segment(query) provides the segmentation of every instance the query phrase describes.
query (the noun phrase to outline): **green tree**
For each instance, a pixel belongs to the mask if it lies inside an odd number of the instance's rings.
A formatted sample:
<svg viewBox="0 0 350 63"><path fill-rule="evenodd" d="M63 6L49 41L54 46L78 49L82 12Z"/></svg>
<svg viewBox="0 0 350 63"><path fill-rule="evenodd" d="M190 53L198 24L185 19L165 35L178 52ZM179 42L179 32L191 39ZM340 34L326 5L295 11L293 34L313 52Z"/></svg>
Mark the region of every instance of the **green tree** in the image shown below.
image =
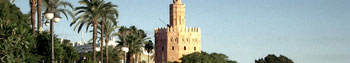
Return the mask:
<svg viewBox="0 0 350 63"><path fill-rule="evenodd" d="M146 41L145 47L144 47L148 54L151 53L152 53L152 51L154 47L154 46L151 40L150 39L147 43ZM150 62L149 59L149 54L148 57L148 61L147 62L149 63Z"/></svg>
<svg viewBox="0 0 350 63"><path fill-rule="evenodd" d="M32 47L34 41L34 37L33 37L31 32L30 31L29 25L26 25L22 22L6 20L0 19L0 34L0 56L1 58L0 62L3 63L9 63L26 62L33 62L40 61L35 59L35 58L39 57L34 54L31 54L31 53L33 46Z"/></svg>
<svg viewBox="0 0 350 63"><path fill-rule="evenodd" d="M41 19L42 13L42 11L41 13L42 9L42 0L37 0L37 10L38 14L37 12L38 19L37 17L38 21L37 19L38 26L37 24L38 29L36 29L40 32L42 32L41 28L42 30L42 22L41 24L42 18Z"/></svg>
<svg viewBox="0 0 350 63"><path fill-rule="evenodd" d="M55 52L55 57L57 62L68 63L70 63L74 62L74 61L79 59L77 52L73 49L73 45L72 47L69 40L63 40L63 42L60 42L59 38L54 38L55 46L54 44L55 48L54 46ZM38 51L35 53L39 54L37 55L46 56L41 59L42 60L45 62L51 62L51 55L50 57L51 53L51 41L50 43L51 38L51 34L49 32L45 31L42 31L44 32L38 34L37 41L38 42L37 45L38 46L36 50ZM57 37L57 35L54 36Z"/></svg>
<svg viewBox="0 0 350 63"><path fill-rule="evenodd" d="M116 32L115 31L116 28L117 30L118 26L110 21L103 22L105 23L104 27L105 26L103 30L105 31L103 31L104 33L103 32L104 36L102 36L106 38L105 41L108 46L108 44L109 40L113 38L113 36L117 36L118 33ZM102 30L101 32L102 28L101 30L102 25L98 26L97 29L99 29L98 34L102 34ZM106 55L105 55L107 59L106 58L106 62L108 62L108 57L109 59L107 52L108 54L108 50L105 50L106 52L105 51ZM100 38L102 37L96 37L100 39L98 41L104 40ZM108 49L108 47L105 47L105 49ZM89 42L92 40L94 39L90 39ZM94 31L89 31L92 32Z"/></svg>
<svg viewBox="0 0 350 63"><path fill-rule="evenodd" d="M74 8L72 4L66 1L56 0L44 0L42 4L43 4L44 8L46 8L45 12L53 12L55 13L55 17L57 17L61 14L63 14L66 18L68 21L68 16L72 17L73 19L75 15L72 13L72 10L74 10ZM69 7L68 9L66 8Z"/></svg>
<svg viewBox="0 0 350 63"><path fill-rule="evenodd" d="M205 52L201 51L203 52L195 52L184 56L180 59L182 62L183 63L237 63L236 61L230 60L227 58L229 57L223 54L217 53L213 53L209 54Z"/></svg>
<svg viewBox="0 0 350 63"><path fill-rule="evenodd" d="M0 0L0 30L0 56L1 58L0 63L45 63L50 61L49 57L51 52L50 47L50 34L47 32L42 33L38 33L38 35L34 37L32 33L30 32L35 29L30 28L30 15L22 14L22 12L20 12L19 8L12 4L7 0ZM54 48L58 51L56 52L55 53L57 59L58 57L58 62L68 63L72 63L77 58L77 54L76 53L70 45L68 40L64 40L63 44L60 44L58 38L55 38L55 43L57 43ZM39 48L35 48L31 45L36 44L37 44ZM33 43L34 41L39 42L39 43ZM34 38L36 39L38 40L34 40Z"/></svg>
<svg viewBox="0 0 350 63"><path fill-rule="evenodd" d="M117 7L117 5L115 5L110 2L103 4L104 9L102 10L101 19L100 18L101 22L100 24L101 28L100 27L101 35L100 33L101 37L100 35L101 42L100 40L101 44L101 46L103 46L103 40L104 42L103 38L106 37L107 39L107 36L104 36L106 31L108 28L105 28L105 22L113 22L113 24L108 24L106 25L112 26L116 26L117 22L116 19L118 16L118 12L115 7ZM101 59L103 59L103 51L101 51ZM107 57L106 61L108 62L108 57ZM102 47L99 49L103 50L103 49ZM107 54L108 50L106 50L106 54ZM103 63L103 60L100 61ZM106 41L106 45L107 47L107 43ZM109 55L107 55L105 55L107 56Z"/></svg>
<svg viewBox="0 0 350 63"><path fill-rule="evenodd" d="M121 59L120 60L119 56L118 52L119 54L118 49L117 47L109 46L107 47L110 48L105 50L111 51L107 53L109 54L106 54L106 59L110 60L109 61L105 63L119 63ZM107 56L107 55L111 55L112 56Z"/></svg>
<svg viewBox="0 0 350 63"><path fill-rule="evenodd" d="M74 28L75 30L79 25L78 29L78 33L79 33L82 27L85 26L88 28L86 29L87 31L89 27L92 23L93 25L93 57L94 63L96 62L96 52L95 48L96 48L97 31L98 21L101 17L103 13L104 9L108 8L108 6L104 6L105 2L104 0L82 0L78 2L84 6L77 7L75 8L76 12L76 14L75 14L77 18L76 17L70 25L71 27L74 24L76 24Z"/></svg>
<svg viewBox="0 0 350 63"><path fill-rule="evenodd" d="M7 0L0 0L0 63L18 63L29 62L34 63L40 61L38 58L42 57L35 54L32 54L33 46L30 46L34 44L34 37L31 31L33 30L30 26L31 21L30 20L29 15L22 14L18 7L17 7L13 4L12 4Z"/></svg>
<svg viewBox="0 0 350 63"><path fill-rule="evenodd" d="M144 31L140 29L138 29L134 26L129 27L131 28L127 28L123 26L119 29L118 36L118 37L120 41L116 41L120 44L117 45L120 47L127 47L129 48L129 52L127 54L127 61L125 62L130 63L134 63L135 61L136 59L132 57L135 56L136 56L137 59L137 55L134 55L142 52L141 48L143 47L145 42L149 40L149 39ZM134 62L132 62L133 60Z"/></svg>
<svg viewBox="0 0 350 63"><path fill-rule="evenodd" d="M37 0L29 0L30 5L31 9L30 7L31 11L31 15L32 29L33 29L32 32L35 37L35 18L36 8Z"/></svg>
<svg viewBox="0 0 350 63"><path fill-rule="evenodd" d="M113 38L113 36L117 36L117 32L116 34L115 29L117 29L118 28L116 24L113 24L109 21L105 22L106 26L105 24L104 31L105 36L106 40L105 38L106 46L108 46L109 40ZM106 62L108 63L109 61L108 62L109 58L109 51L108 53L109 49L108 50L109 47L104 48L106 49Z"/></svg>
<svg viewBox="0 0 350 63"><path fill-rule="evenodd" d="M293 61L285 56L281 55L278 57L273 54L270 54L267 56L263 59L263 58L256 60L255 59L255 63L295 63Z"/></svg>

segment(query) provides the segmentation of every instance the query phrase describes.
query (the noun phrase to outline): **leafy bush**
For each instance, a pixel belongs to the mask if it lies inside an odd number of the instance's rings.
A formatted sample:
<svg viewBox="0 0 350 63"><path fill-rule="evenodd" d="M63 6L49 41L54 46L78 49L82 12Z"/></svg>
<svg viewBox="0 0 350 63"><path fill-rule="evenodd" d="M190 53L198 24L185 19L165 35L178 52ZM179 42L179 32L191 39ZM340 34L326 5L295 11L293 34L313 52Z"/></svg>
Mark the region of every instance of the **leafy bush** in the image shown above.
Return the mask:
<svg viewBox="0 0 350 63"><path fill-rule="evenodd" d="M256 60L255 59L255 63L293 63L293 61L285 56L281 55L278 57L273 54L269 54L268 56L263 59L263 58Z"/></svg>
<svg viewBox="0 0 350 63"><path fill-rule="evenodd" d="M217 53L213 53L209 54L203 51L201 52L195 52L184 56L179 60L183 61L180 63L237 63L236 61L230 60L227 58L229 57L223 54ZM178 62L173 62L176 63Z"/></svg>

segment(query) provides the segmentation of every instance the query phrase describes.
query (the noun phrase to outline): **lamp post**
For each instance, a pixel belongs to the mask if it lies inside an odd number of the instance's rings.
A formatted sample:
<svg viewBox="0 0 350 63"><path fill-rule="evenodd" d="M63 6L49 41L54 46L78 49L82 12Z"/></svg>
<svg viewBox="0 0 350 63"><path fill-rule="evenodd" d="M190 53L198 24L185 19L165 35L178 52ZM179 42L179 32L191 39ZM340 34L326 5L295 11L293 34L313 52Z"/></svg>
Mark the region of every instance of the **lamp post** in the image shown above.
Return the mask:
<svg viewBox="0 0 350 63"><path fill-rule="evenodd" d="M48 12L46 14L45 12L45 16L49 21L50 19L50 24L47 23L49 22L45 22L46 25L50 25L51 40L51 48L52 48L51 52L52 54L51 55L52 63L55 63L54 49L54 40L53 27L53 25L54 27L53 22L57 22L62 18L60 17L56 14L56 16L54 13Z"/></svg>
<svg viewBox="0 0 350 63"><path fill-rule="evenodd" d="M127 47L122 47L122 50L125 52L124 57L124 61L125 59L124 63L126 63L126 58L127 60L126 55L126 54L129 50L129 48Z"/></svg>

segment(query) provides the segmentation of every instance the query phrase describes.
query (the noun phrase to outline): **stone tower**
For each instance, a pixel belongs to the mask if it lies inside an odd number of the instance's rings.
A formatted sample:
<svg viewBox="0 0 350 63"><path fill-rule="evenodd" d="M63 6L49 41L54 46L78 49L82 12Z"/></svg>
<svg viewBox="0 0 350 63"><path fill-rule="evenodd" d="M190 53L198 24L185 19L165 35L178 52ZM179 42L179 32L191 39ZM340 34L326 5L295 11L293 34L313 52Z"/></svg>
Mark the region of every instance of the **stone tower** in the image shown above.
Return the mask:
<svg viewBox="0 0 350 63"><path fill-rule="evenodd" d="M165 63L169 61L174 62L172 61L176 61L180 62L179 58L180 59L183 55L189 54L195 52L201 52L201 32L199 28L191 27L186 27L185 24L185 6L182 2L181 0L173 0L173 2L174 3L170 4L170 26L158 28L155 29L155 62L158 63Z"/></svg>

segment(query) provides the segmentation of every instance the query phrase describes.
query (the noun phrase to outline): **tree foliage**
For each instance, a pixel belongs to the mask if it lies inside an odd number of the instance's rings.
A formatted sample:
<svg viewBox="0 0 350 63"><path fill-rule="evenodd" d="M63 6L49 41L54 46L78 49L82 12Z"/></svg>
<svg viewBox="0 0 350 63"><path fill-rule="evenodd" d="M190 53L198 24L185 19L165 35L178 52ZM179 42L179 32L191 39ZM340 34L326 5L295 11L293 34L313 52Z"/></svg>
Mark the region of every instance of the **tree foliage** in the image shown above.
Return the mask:
<svg viewBox="0 0 350 63"><path fill-rule="evenodd" d="M69 40L63 40L61 43L59 39L55 34L54 42L55 40L55 55L56 61L66 63L70 63L74 61L74 60L78 60L79 58L77 53L71 45ZM45 31L43 32L39 34L38 33L37 40L37 50L36 48L37 52L35 52L39 55L45 56L40 60L42 60L46 62L50 62L51 60L51 34L49 32Z"/></svg>
<svg viewBox="0 0 350 63"><path fill-rule="evenodd" d="M293 63L293 61L285 56L281 55L278 57L273 54L269 54L268 56L263 59L263 58L256 60L255 59L255 63Z"/></svg>
<svg viewBox="0 0 350 63"><path fill-rule="evenodd" d="M105 10L108 9L115 9L113 8L117 6L110 3L105 3L105 1L103 0L82 0L78 2L83 5L75 8L76 13L74 14L76 18L71 22L70 26L74 25L72 24L77 24L74 26L74 30L78 28L78 33L79 33L82 27L85 26L86 26L86 32L91 25L92 23L93 27L93 59L96 60L96 52L95 48L96 48L97 31L98 21L102 20L101 19L101 17L103 17L105 12L112 11L110 10ZM116 13L115 15L117 15Z"/></svg>
<svg viewBox="0 0 350 63"><path fill-rule="evenodd" d="M7 0L0 0L0 52L0 63L47 63L46 61L50 62L50 57L51 49L49 44L51 43L50 41L51 35L47 32L41 33L35 37L31 31L34 30L30 27L31 23L30 18L28 14L24 14L20 12L19 8L12 4ZM76 59L77 55L73 49L68 43L70 42L67 40L64 41L63 44L60 44L58 38L55 38L55 43L57 43L55 46L55 50L57 50L55 53L58 62L68 63L72 63L72 61ZM40 45L36 48L35 48L31 45L35 45L34 44ZM36 38L38 43L34 43L34 38Z"/></svg>
<svg viewBox="0 0 350 63"><path fill-rule="evenodd" d="M12 4L7 0L0 0L0 63L7 63L26 62L35 62L39 60L34 59L40 57L34 54L31 54L33 42L33 37L31 32L29 32L33 30L30 27L30 25L29 16L20 12L19 8Z"/></svg>
<svg viewBox="0 0 350 63"><path fill-rule="evenodd" d="M151 40L150 39L147 43L146 41L144 48L147 52L149 54L153 52L152 51L154 48L154 46ZM148 55L147 62L150 62L150 58L149 57L151 56Z"/></svg>
<svg viewBox="0 0 350 63"><path fill-rule="evenodd" d="M230 60L227 58L229 57L223 54L217 53L213 53L209 54L203 51L201 52L195 52L184 56L180 59L182 62L183 63L237 63L236 61Z"/></svg>
<svg viewBox="0 0 350 63"><path fill-rule="evenodd" d="M142 52L142 49L140 48L144 47L145 41L146 43L149 39L146 34L142 29L138 29L134 26L130 26L130 28L125 28L127 27L123 26L119 29L118 36L118 37L120 41L116 41L119 43L118 46L119 48L123 47L127 47L129 48L129 52L127 54L127 63L133 63L136 61L137 55L137 54ZM136 58L132 57L135 55L136 55ZM133 60L134 62L132 62Z"/></svg>

